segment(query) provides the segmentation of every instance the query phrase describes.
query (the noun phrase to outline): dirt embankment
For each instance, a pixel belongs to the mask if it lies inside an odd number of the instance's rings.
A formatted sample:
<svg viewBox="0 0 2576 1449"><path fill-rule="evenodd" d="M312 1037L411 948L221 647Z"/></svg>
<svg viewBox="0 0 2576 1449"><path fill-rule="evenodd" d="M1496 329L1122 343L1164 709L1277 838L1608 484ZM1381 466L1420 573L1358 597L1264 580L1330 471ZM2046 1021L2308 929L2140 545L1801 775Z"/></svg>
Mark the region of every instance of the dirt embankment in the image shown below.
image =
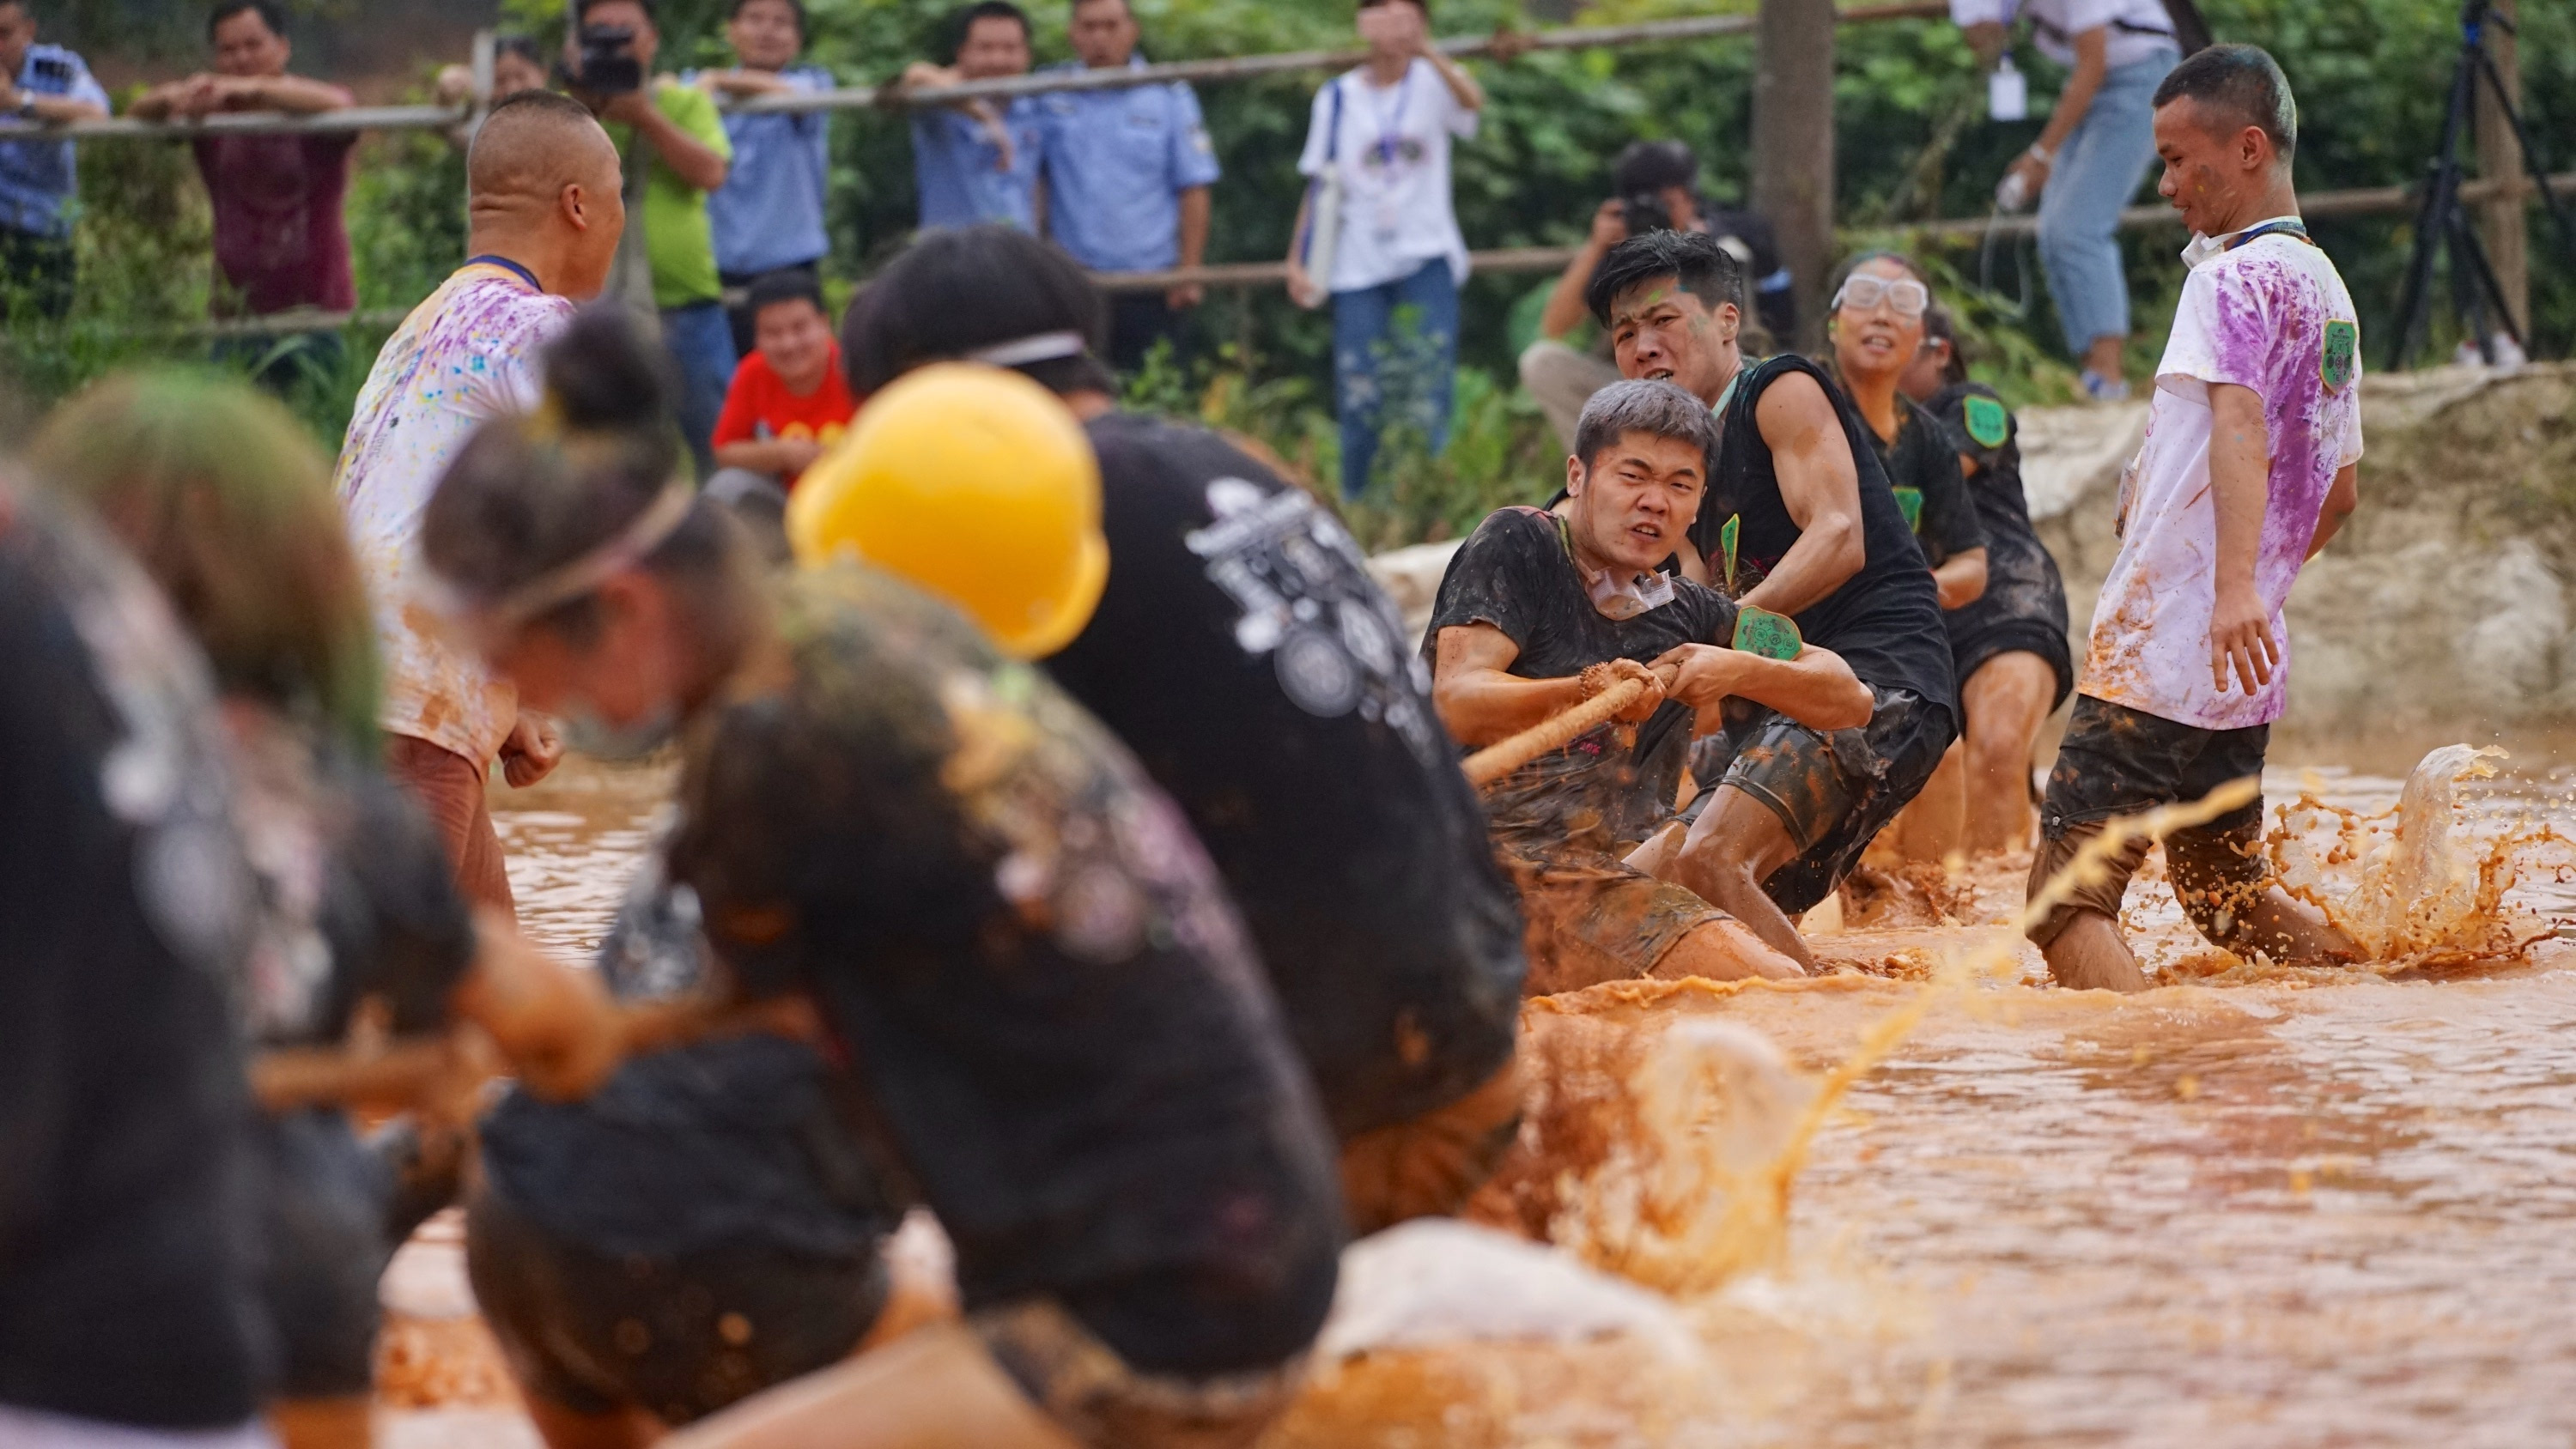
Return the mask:
<svg viewBox="0 0 2576 1449"><path fill-rule="evenodd" d="M2362 508L2333 545L2304 571L2288 606L2293 658L2288 728L2342 736L2434 725L2464 734L2576 725L2576 639L2571 639L2570 580L2576 580L2576 366L2557 364L2506 370L2447 368L2364 380L2365 455L2359 472ZM2112 529L2120 472L2144 430L2144 404L2115 408L2034 409L2024 414L2026 482L2040 533L2065 575L2079 639L2117 545Z"/></svg>

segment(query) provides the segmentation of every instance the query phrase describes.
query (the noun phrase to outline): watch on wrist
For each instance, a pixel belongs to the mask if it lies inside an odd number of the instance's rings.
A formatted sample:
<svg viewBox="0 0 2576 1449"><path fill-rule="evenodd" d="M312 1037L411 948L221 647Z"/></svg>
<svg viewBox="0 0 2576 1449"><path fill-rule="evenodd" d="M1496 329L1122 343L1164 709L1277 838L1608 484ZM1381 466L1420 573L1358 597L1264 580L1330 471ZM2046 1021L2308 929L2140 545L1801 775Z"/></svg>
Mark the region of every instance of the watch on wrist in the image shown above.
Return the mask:
<svg viewBox="0 0 2576 1449"><path fill-rule="evenodd" d="M2045 167L2053 167L2054 153L2038 143L2034 142L2025 153L2027 157Z"/></svg>
<svg viewBox="0 0 2576 1449"><path fill-rule="evenodd" d="M36 101L34 96L22 92L18 97L13 108L13 114L18 118L24 120L33 120L36 114Z"/></svg>

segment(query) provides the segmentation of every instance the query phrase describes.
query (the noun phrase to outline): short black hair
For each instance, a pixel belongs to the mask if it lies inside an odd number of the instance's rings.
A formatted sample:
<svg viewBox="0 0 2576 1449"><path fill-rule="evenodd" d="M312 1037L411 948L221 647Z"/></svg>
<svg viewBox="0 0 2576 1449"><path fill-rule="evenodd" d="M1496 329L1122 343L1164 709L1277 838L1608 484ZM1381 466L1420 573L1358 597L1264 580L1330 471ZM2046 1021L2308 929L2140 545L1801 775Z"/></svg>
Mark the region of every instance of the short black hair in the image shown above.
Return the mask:
<svg viewBox="0 0 2576 1449"><path fill-rule="evenodd" d="M986 224L958 230L936 229L921 234L855 297L841 327L845 367L853 392L870 395L914 367L1049 333L1073 333L1084 345L1075 355L1017 363L1017 369L1058 394L1090 390L1117 392L1115 380L1097 359L1106 347L1108 310L1102 295L1079 265L1053 245L1006 224Z"/></svg>
<svg viewBox="0 0 2576 1449"><path fill-rule="evenodd" d="M956 12L952 21L948 50L952 65L969 37L976 21L988 19L1002 19L1017 23L1025 40L1033 38L1033 28L1027 13L1011 0L978 0Z"/></svg>
<svg viewBox="0 0 2576 1449"><path fill-rule="evenodd" d="M809 34L808 18L803 0L783 0L792 13L800 39ZM736 18L755 0L731 0L727 13L730 20Z"/></svg>
<svg viewBox="0 0 2576 1449"><path fill-rule="evenodd" d="M799 267L776 270L756 277L748 286L746 306L749 315L756 319L762 310L777 303L796 300L808 301L819 313L825 307L819 281L812 271Z"/></svg>
<svg viewBox="0 0 2576 1449"><path fill-rule="evenodd" d="M613 2L613 0L575 0L574 21L576 26L585 23L589 12L600 5ZM628 0L642 11L647 21L659 27L655 0Z"/></svg>
<svg viewBox="0 0 2576 1449"><path fill-rule="evenodd" d="M1613 191L1623 197L1677 186L1696 190L1700 164L1690 145L1680 140L1640 141L1630 143L1618 156L1613 167Z"/></svg>
<svg viewBox="0 0 2576 1449"><path fill-rule="evenodd" d="M1393 2L1393 0L1357 0L1356 10L1364 10ZM1408 0L1422 11L1427 20L1429 16L1430 7L1427 0Z"/></svg>
<svg viewBox="0 0 2576 1449"><path fill-rule="evenodd" d="M1623 379L1609 383L1594 393L1580 412L1574 437L1574 455L1590 470L1602 452L1633 431L1691 443L1701 451L1703 481L1713 473L1720 440L1715 418L1708 406L1686 390L1665 380Z"/></svg>
<svg viewBox="0 0 2576 1449"><path fill-rule="evenodd" d="M218 0L209 15L207 31L209 41L213 41L216 30L224 23L245 12L257 13L271 33L283 37L288 32L285 11L275 0Z"/></svg>
<svg viewBox="0 0 2576 1449"><path fill-rule="evenodd" d="M2186 96L2214 109L2235 126L2252 125L2262 129L2282 163L2295 153L2298 127L2296 102L2284 73L2273 57L2262 48L2244 43L2207 46L2184 60L2166 75L2153 94L2152 104L2157 109Z"/></svg>
<svg viewBox="0 0 2576 1449"><path fill-rule="evenodd" d="M534 37L522 34L508 34L496 37L494 51L496 59L502 55L515 55L528 63L542 67L547 63L543 50Z"/></svg>
<svg viewBox="0 0 2576 1449"><path fill-rule="evenodd" d="M1741 315L1746 306L1743 265L1711 236L1702 233L1661 230L1629 238L1611 249L1595 269L1585 289L1585 303L1599 324L1608 325L1611 307L1621 295L1642 284L1668 277L1713 310L1722 303L1735 305Z"/></svg>

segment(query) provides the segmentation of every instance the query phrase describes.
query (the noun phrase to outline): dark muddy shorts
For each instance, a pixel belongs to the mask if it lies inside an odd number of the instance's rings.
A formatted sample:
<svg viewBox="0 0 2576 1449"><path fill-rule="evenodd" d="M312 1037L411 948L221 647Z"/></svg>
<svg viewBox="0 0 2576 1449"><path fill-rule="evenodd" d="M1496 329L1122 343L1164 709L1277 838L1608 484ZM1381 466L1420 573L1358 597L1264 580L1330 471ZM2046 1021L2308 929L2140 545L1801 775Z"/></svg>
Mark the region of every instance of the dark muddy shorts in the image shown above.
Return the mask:
<svg viewBox="0 0 2576 1449"><path fill-rule="evenodd" d="M1511 836L1498 840L1497 858L1519 895L1524 920L1525 996L1540 996L1648 975L1665 954L1701 924L1733 918L1684 887L1662 881L1626 865L1620 857L1593 848L1568 846L1548 851L1540 841Z"/></svg>
<svg viewBox="0 0 2576 1449"><path fill-rule="evenodd" d="M487 1188L475 1192L467 1213L468 1268L476 1298L523 1389L582 1415L635 1407L673 1426L692 1422L764 1389L846 1358L875 1323L892 1289L880 1252L825 1256L757 1244L725 1245L676 1254L616 1256L594 1251L548 1231Z"/></svg>
<svg viewBox="0 0 2576 1449"><path fill-rule="evenodd" d="M2045 620L2007 618L1965 635L1953 635L1954 675L1962 690L1978 670L1995 658L2008 653L2025 652L2039 656L2049 664L2056 681L2049 712L2065 704L2075 687L2075 671L2069 639L2064 630Z"/></svg>
<svg viewBox="0 0 2576 1449"><path fill-rule="evenodd" d="M393 1216L397 1184L395 1168L361 1141L344 1112L315 1108L261 1119L268 1179L264 1203L266 1246L261 1295L282 1341L280 1392L290 1400L363 1396L371 1392L373 1353L380 1314L377 1284L399 1241Z"/></svg>
<svg viewBox="0 0 2576 1449"><path fill-rule="evenodd" d="M1824 901L1857 862L1869 842L1927 783L1956 734L1956 722L1948 706L1928 703L1909 691L1874 687L1874 711L1867 726L1821 733L1769 710L1727 730L1734 754L1715 786L1732 786L1767 806L1782 822L1801 853L1762 882L1765 892L1786 913L1797 915ZM1694 820L1715 792L1712 786L1695 799L1684 815Z"/></svg>
<svg viewBox="0 0 2576 1449"><path fill-rule="evenodd" d="M1247 1449L1283 1414L1304 1384L1306 1362L1303 1354L1275 1368L1194 1379L1136 1369L1054 1300L1040 1296L971 1313L966 1324L993 1359L1035 1405L1075 1440L1094 1449Z"/></svg>
<svg viewBox="0 0 2576 1449"><path fill-rule="evenodd" d="M2078 696L2041 808L2041 845L2034 858L2029 891L2039 892L2111 818L2200 799L2224 784L2262 774L2269 726L2216 731L2183 724L2089 696ZM2172 832L2164 841L2169 877L2186 912L2206 937L2223 946L2231 944L2234 907L2264 889L2269 873L2261 852L2262 801L2258 800L2202 825ZM2105 877L2076 887L2072 896L2029 929L2029 937L2043 948L2063 932L2080 909L2117 918L2130 880L2144 861L2151 842L2138 839L2111 858Z"/></svg>

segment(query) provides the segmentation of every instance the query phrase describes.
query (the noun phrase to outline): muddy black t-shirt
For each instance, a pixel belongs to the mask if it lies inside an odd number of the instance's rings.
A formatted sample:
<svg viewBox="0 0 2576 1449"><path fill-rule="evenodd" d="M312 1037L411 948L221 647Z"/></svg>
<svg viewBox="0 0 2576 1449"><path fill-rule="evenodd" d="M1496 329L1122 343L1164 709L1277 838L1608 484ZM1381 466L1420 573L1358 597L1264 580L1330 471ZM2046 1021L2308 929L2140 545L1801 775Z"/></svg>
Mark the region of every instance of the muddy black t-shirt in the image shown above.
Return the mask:
<svg viewBox="0 0 2576 1449"><path fill-rule="evenodd" d="M1346 1138L1452 1102L1500 1068L1513 1051L1524 967L1518 911L1487 844L1483 810L1461 773L1399 619L1339 521L1217 434L1137 414L1111 414L1088 428L1101 462L1111 567L1106 591L1087 630L1043 667L1118 736L1184 813L1228 882L1338 1132Z"/></svg>
<svg viewBox="0 0 2576 1449"><path fill-rule="evenodd" d="M783 659L758 665L690 730L670 876L695 892L713 950L751 991L810 989L848 1055L863 1118L898 1191L931 1207L956 1245L958 1281L968 1310L1051 1295L1135 1366L1193 1376L1271 1366L1306 1347L1331 1302L1342 1224L1331 1139L1268 986L1214 870L1181 816L1102 726L1035 668L1003 661L960 615L884 576L849 567L806 571L780 586Z"/></svg>
<svg viewBox="0 0 2576 1449"><path fill-rule="evenodd" d="M139 573L88 526L2 486L0 492L0 865L0 1403L155 1429L208 1429L248 1423L270 1375L271 1343L254 1298L257 1222L248 1098L232 999L253 922L253 887L232 825L222 748L201 662Z"/></svg>
<svg viewBox="0 0 2576 1449"><path fill-rule="evenodd" d="M1960 553L1989 546L1978 510L1966 488L1957 455L1945 430L1901 394L1896 401L1900 425L1894 440L1881 440L1865 419L1859 419L1862 432L1875 451L1903 513L1911 503L1914 516L1913 531L1929 565L1936 569Z"/></svg>
<svg viewBox="0 0 2576 1449"><path fill-rule="evenodd" d="M1991 388L1967 382L1947 388L1926 404L1926 412L1942 424L1950 447L1980 464L1965 484L1980 514L1988 542L1988 583L1983 597L1945 615L1960 665L1980 663L2004 644L2043 653L2060 675L2061 695L2073 685L2068 604L2059 568L2033 529L2021 475L2016 421Z"/></svg>
<svg viewBox="0 0 2576 1449"><path fill-rule="evenodd" d="M1723 527L1730 518L1741 518L1734 591L1739 598L1766 577L1801 536L1781 494L1771 449L1761 434L1755 411L1762 395L1782 378L1800 372L1816 379L1842 420L1856 468L1866 562L1858 573L1795 617L1806 642L1839 654L1863 684L1906 690L1957 717L1949 641L1926 559L1896 502L1875 449L1831 378L1806 358L1785 354L1745 365L1720 414L1722 437L1719 460L1690 535L1715 576L1724 577Z"/></svg>
<svg viewBox="0 0 2576 1449"><path fill-rule="evenodd" d="M1543 509L1513 506L1490 514L1453 556L1436 598L1424 655L1435 660L1440 630L1482 623L1498 629L1520 649L1507 673L1529 679L1567 678L1595 664L1622 658L1647 664L1680 643L1727 644L1733 636L1736 606L1717 591L1675 577L1672 600L1622 622L1604 616L1588 595L1569 550L1563 520ZM1693 711L1669 700L1641 725L1606 724L1498 782L1487 798L1497 830L1562 834L1576 843L1607 851L1641 841L1670 812L1692 735Z"/></svg>

